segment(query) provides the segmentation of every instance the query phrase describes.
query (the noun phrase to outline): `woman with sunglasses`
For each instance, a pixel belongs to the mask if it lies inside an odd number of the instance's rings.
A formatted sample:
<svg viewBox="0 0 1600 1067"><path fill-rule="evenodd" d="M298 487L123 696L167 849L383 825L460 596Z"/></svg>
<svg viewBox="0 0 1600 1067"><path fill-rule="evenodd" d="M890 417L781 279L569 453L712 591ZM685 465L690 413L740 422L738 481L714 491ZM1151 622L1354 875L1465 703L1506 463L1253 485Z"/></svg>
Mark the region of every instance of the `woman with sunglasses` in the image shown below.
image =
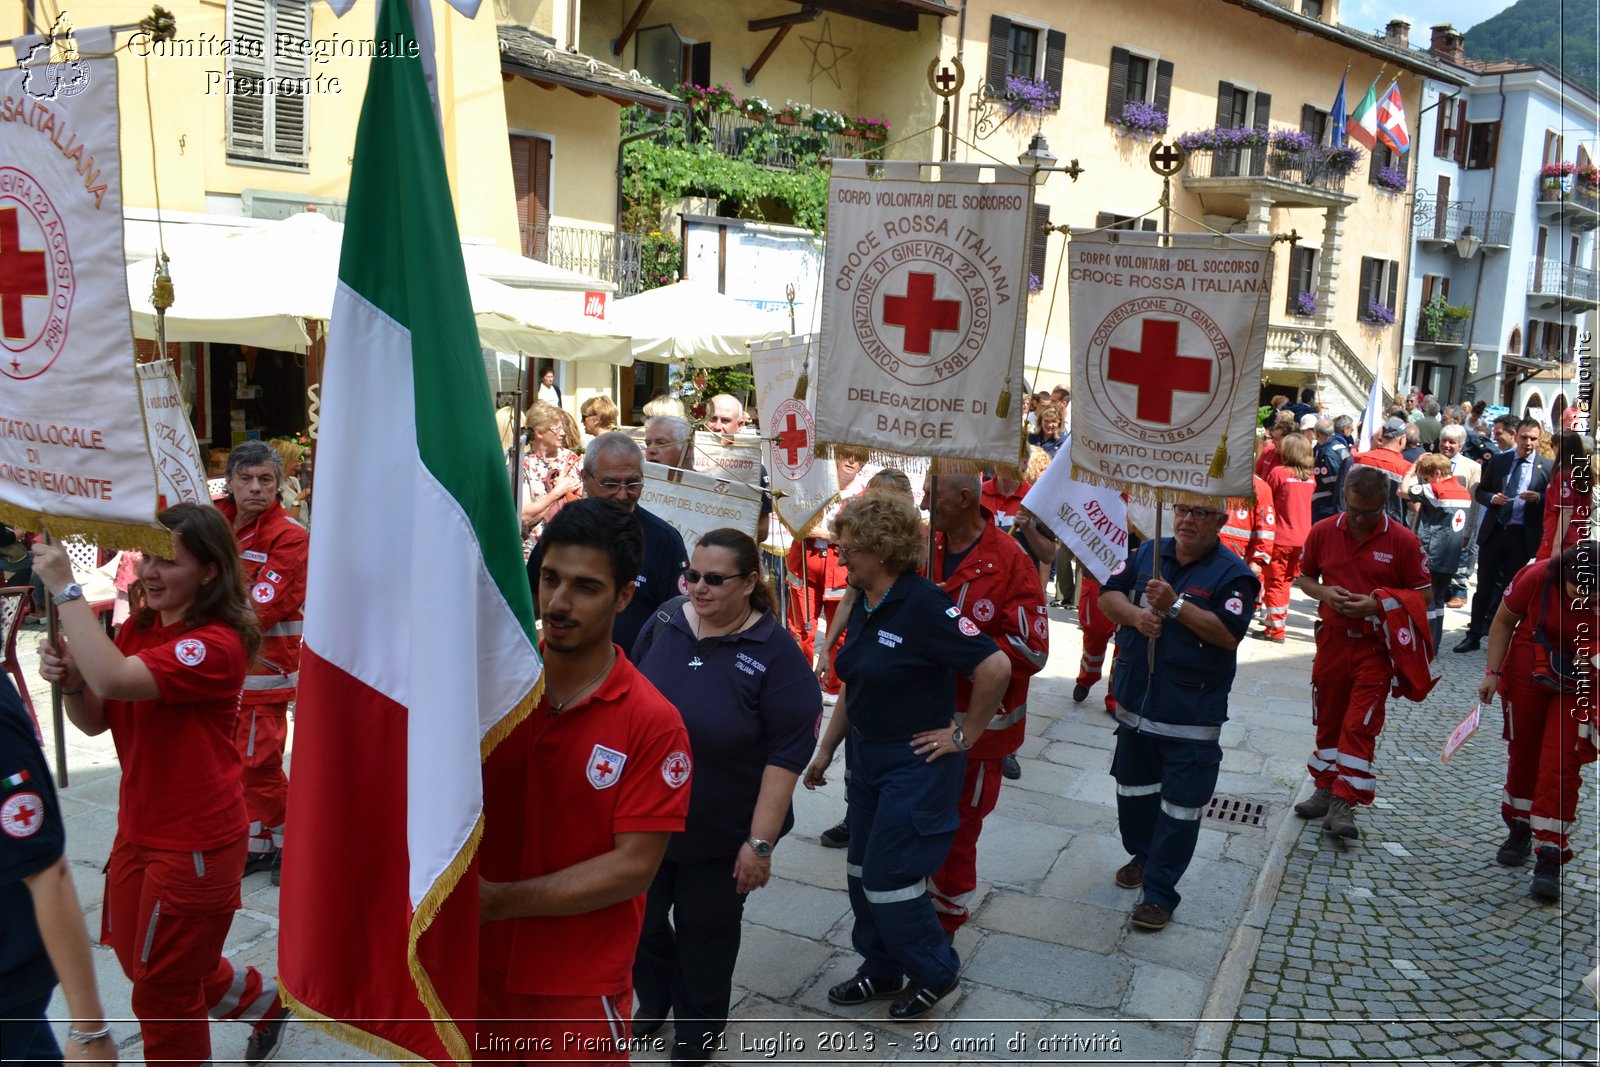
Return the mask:
<svg viewBox="0 0 1600 1067"><path fill-rule="evenodd" d="M1501 815L1510 833L1496 855L1499 864L1518 868L1537 849L1531 892L1536 899L1552 901L1560 899L1560 868L1572 859L1569 836L1576 822L1583 767L1596 761L1598 741L1594 702L1594 597L1600 593L1600 542L1586 539L1564 549L1553 559L1532 561L1521 569L1507 587L1489 632L1486 670L1478 692L1482 704L1491 704L1497 691L1502 697L1508 760Z"/></svg>
<svg viewBox="0 0 1600 1067"><path fill-rule="evenodd" d="M892 998L889 1017L900 1022L921 1017L956 989L960 960L939 922L925 883L943 865L959 824L959 801L968 748L986 729L1012 676L1009 658L932 582L916 573L925 544L920 513L911 501L891 493L869 493L843 507L833 528L840 556L858 595L834 669L845 687L803 780L809 790L826 784L825 774L840 743L848 738L847 817L849 832L847 884L855 920L853 944L864 957L855 976L827 990L830 1003L848 1006ZM964 718L956 720L957 672L973 678L972 695Z"/></svg>
<svg viewBox="0 0 1600 1067"><path fill-rule="evenodd" d="M774 613L772 594L761 578L758 547L752 538L736 529L712 529L699 540L684 576L689 594L680 608L665 605L636 641L631 658L641 672L681 711L696 765L686 829L674 835L648 893L644 923L635 961L636 1037L655 1032L670 1012L675 1020L673 1063L704 1063L719 1049L727 1020L746 895L768 884L774 847L793 825L791 802L794 787L811 754L821 712L821 691L804 655Z"/></svg>

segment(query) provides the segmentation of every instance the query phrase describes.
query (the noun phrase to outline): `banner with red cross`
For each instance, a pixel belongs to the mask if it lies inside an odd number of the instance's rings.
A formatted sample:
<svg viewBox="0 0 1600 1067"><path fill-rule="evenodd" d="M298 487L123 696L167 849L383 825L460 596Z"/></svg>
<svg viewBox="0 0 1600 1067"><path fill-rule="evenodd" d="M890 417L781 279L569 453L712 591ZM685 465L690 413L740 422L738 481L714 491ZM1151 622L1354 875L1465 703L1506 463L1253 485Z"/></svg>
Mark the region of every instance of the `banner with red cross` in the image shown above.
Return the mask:
<svg viewBox="0 0 1600 1067"><path fill-rule="evenodd" d="M1174 500L1188 494L1218 497L1251 495L1258 392L1265 351L1272 268L1271 237L1173 234L1171 247L1160 247L1157 234L1118 232L1073 238L1068 248L1074 390L1071 457L1075 477L1126 491L1137 501Z"/></svg>
<svg viewBox="0 0 1600 1067"><path fill-rule="evenodd" d="M794 536L804 536L839 492L834 462L816 455L816 426L813 411L816 378L807 369L815 364L819 342L816 334L751 345L751 357L761 432L767 441L769 474L775 515Z"/></svg>
<svg viewBox="0 0 1600 1067"><path fill-rule="evenodd" d="M1034 196L1027 171L971 164L835 160L830 186L815 432L823 443L860 445L880 453L909 454L982 463L1017 464L1022 457L1021 404L1024 317L1027 291L1026 265Z"/></svg>
<svg viewBox="0 0 1600 1067"><path fill-rule="evenodd" d="M0 123L0 430L0 520L59 536L78 532L103 547L145 548L170 557L171 535L154 520L162 505L156 465L146 433L129 313L120 180L118 80L111 33L104 29L77 33L75 51L66 40L21 39L17 44L21 66L0 72L0 97L6 100Z"/></svg>

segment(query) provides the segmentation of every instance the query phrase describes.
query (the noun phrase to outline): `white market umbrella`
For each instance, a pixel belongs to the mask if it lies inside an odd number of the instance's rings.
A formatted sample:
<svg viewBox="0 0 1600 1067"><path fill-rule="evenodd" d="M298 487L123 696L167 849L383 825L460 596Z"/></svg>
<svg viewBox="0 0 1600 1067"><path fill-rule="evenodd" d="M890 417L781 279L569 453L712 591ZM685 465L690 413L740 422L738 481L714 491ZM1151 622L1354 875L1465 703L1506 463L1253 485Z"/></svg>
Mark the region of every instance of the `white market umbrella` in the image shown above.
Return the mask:
<svg viewBox="0 0 1600 1067"><path fill-rule="evenodd" d="M656 288L613 303L605 317L607 325L633 337L633 358L656 362L672 362L692 359L698 365L708 367L728 366L750 361L749 345L791 335L788 315L761 311L723 294L704 282L686 281Z"/></svg>

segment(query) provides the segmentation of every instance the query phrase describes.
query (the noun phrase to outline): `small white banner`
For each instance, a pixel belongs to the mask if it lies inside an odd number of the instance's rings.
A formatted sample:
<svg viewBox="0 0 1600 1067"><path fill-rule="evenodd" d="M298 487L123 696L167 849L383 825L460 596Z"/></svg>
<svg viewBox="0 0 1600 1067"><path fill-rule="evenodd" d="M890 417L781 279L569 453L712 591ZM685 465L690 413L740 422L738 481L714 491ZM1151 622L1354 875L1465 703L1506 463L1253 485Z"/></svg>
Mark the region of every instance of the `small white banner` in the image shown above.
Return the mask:
<svg viewBox="0 0 1600 1067"><path fill-rule="evenodd" d="M1272 263L1271 236L1228 237L1221 248L1215 235L1171 234L1172 247L1159 247L1157 234L1120 232L1074 238L1068 246L1074 382L1072 463L1080 478L1123 489L1136 498L1173 500L1185 493L1216 497L1250 496L1258 391L1265 350Z"/></svg>
<svg viewBox="0 0 1600 1067"><path fill-rule="evenodd" d="M691 553L703 534L713 529L732 527L754 538L759 517L761 499L759 491L736 481L714 478L704 474L647 462L643 465L645 484L639 501L642 506L677 529Z"/></svg>
<svg viewBox="0 0 1600 1067"><path fill-rule="evenodd" d="M155 522L160 490L140 404L124 262L119 145L118 73L109 30L78 32L75 43L90 60L37 40L17 42L23 65L0 72L0 311L0 517L31 530L46 527L55 535L80 534L104 547L147 547L171 555L170 535Z"/></svg>
<svg viewBox="0 0 1600 1067"><path fill-rule="evenodd" d="M1024 505L1035 517L1046 524L1063 544L1090 571L1097 581L1104 582L1118 563L1125 561L1128 553L1128 511L1126 503L1118 491L1073 480L1070 463L1058 462L1051 464L1027 494ZM1070 447L1070 437L1063 447Z"/></svg>
<svg viewBox="0 0 1600 1067"><path fill-rule="evenodd" d="M806 369L808 356L816 352L815 334L751 345L751 357L761 429L769 447L769 470L774 510L781 523L795 536L805 536L839 492L834 462L815 455L816 436L814 415L815 379L808 376L807 387L799 398L795 396L797 383Z"/></svg>
<svg viewBox="0 0 1600 1067"><path fill-rule="evenodd" d="M188 410L181 396L177 379L168 360L158 359L138 366L137 373L145 414L145 423L151 452L155 459L160 507L164 507L181 502L210 503L204 471Z"/></svg>
<svg viewBox="0 0 1600 1067"><path fill-rule="evenodd" d="M725 436L706 431L697 431L694 436L693 463L695 470L715 478L738 480L758 489L761 485L761 470L763 462L762 440L759 436L747 433Z"/></svg>
<svg viewBox="0 0 1600 1067"><path fill-rule="evenodd" d="M1022 458L1020 429L1023 370L1023 326L1027 289L1026 261L1033 197L1029 174L1016 168L892 161L870 164L857 160L835 160L829 191L828 230L815 415L817 438L827 443L863 445L873 451L1016 465Z"/></svg>

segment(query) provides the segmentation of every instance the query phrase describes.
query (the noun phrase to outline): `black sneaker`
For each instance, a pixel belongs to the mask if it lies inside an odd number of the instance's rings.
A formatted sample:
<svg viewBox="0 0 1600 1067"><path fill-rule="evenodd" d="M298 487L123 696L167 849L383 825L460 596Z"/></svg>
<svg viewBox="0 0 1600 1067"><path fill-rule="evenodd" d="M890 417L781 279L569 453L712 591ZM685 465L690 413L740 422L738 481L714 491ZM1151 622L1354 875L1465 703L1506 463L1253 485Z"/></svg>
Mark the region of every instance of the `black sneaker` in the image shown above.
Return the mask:
<svg viewBox="0 0 1600 1067"><path fill-rule="evenodd" d="M819 841L824 847L833 848L842 848L848 845L850 836L847 821L843 819L837 824L819 834Z"/></svg>
<svg viewBox="0 0 1600 1067"><path fill-rule="evenodd" d="M1509 867L1522 867L1532 852L1531 828L1528 822L1518 821L1512 824L1508 837L1500 847L1497 854L1497 862L1501 865Z"/></svg>
<svg viewBox="0 0 1600 1067"><path fill-rule="evenodd" d="M1545 902L1555 902L1561 899L1560 869L1561 865L1561 850L1553 846L1541 846L1538 850L1535 868L1530 889L1532 896Z"/></svg>
<svg viewBox="0 0 1600 1067"><path fill-rule="evenodd" d="M939 1001L952 993L958 988L959 980L953 979L947 986L939 990L922 987L914 988L892 1005L887 1013L892 1020L901 1021L910 1020L922 1017L934 1008Z"/></svg>
<svg viewBox="0 0 1600 1067"><path fill-rule="evenodd" d="M1091 690L1090 686L1079 684L1075 684L1072 695L1072 699L1074 703L1081 703L1086 700Z"/></svg>
<svg viewBox="0 0 1600 1067"><path fill-rule="evenodd" d="M858 974L832 987L827 992L827 1000L835 1005L850 1006L863 1004L874 1000L889 999L899 996L905 988L905 978L900 978L891 983L879 981L862 974Z"/></svg>
<svg viewBox="0 0 1600 1067"><path fill-rule="evenodd" d="M252 1065L263 1062L271 1058L278 1051L283 1030L290 1014L289 1009L280 1004L275 1010L269 1010L263 1021L254 1025L248 1038L245 1053L245 1063Z"/></svg>
<svg viewBox="0 0 1600 1067"><path fill-rule="evenodd" d="M1001 771L1003 778L1011 780L1018 780L1023 775L1019 762L1014 754L1008 754L1001 759Z"/></svg>
<svg viewBox="0 0 1600 1067"><path fill-rule="evenodd" d="M266 852L250 853L244 868L244 875L248 876L259 872L270 871L277 862L278 850L274 849Z"/></svg>

